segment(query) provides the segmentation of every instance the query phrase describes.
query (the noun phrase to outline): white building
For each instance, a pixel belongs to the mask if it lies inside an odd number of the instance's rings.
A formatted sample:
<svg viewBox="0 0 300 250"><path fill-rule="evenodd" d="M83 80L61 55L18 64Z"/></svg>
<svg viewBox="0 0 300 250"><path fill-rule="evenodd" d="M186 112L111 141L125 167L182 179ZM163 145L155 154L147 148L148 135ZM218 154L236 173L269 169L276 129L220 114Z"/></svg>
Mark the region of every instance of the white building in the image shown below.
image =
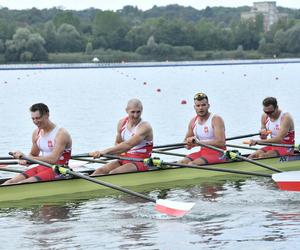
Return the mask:
<svg viewBox="0 0 300 250"><path fill-rule="evenodd" d="M247 20L248 19L255 19L256 16L262 14L264 19L264 29L265 31L269 31L271 26L272 25L277 22L280 18L285 17L287 17L287 14L280 14L276 6L276 2L274 1L268 1L264 2L254 2L250 12L243 12L241 15L241 19Z"/></svg>

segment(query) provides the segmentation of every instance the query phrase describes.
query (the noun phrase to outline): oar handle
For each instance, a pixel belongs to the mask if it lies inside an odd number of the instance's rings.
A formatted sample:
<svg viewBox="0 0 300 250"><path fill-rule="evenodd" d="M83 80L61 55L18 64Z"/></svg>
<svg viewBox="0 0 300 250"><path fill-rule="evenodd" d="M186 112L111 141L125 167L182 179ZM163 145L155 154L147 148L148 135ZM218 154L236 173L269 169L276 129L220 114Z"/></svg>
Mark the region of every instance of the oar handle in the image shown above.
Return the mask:
<svg viewBox="0 0 300 250"><path fill-rule="evenodd" d="M17 165L20 163L17 161L0 161L0 166L3 165Z"/></svg>

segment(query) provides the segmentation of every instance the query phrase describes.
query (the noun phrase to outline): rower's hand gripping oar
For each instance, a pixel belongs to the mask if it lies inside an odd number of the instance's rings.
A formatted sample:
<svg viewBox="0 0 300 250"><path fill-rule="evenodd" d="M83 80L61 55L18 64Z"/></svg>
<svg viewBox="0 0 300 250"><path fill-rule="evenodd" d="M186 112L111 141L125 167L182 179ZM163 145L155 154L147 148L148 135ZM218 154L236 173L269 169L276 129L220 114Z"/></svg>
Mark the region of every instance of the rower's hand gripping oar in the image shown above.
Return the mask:
<svg viewBox="0 0 300 250"><path fill-rule="evenodd" d="M184 215L191 210L195 203L190 203L173 201L165 199L155 199L137 192L109 183L78 173L71 170L65 167L60 166L56 165L52 165L39 160L33 159L23 155L21 158L25 160L39 164L49 168L51 168L55 171L57 171L62 174L68 174L84 179L88 181L108 187L128 194L147 200L156 204L155 209L160 212L163 213L174 216L179 216L179 217ZM11 151L9 154L12 155ZM86 154L83 155L86 156Z"/></svg>

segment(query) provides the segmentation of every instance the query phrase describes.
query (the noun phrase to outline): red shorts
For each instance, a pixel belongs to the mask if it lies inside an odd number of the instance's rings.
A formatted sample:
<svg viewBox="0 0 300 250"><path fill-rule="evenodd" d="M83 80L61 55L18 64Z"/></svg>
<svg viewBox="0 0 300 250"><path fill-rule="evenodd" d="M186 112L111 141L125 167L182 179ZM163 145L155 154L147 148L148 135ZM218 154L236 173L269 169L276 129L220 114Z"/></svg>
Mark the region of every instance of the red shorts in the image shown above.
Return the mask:
<svg viewBox="0 0 300 250"><path fill-rule="evenodd" d="M218 151L203 147L200 151L187 155L186 158L188 158L192 160L195 160L200 158L202 159L208 164L218 163L225 162L226 160L223 153L219 152Z"/></svg>
<svg viewBox="0 0 300 250"><path fill-rule="evenodd" d="M270 151L272 150L277 152L278 156L284 156L293 154L293 150L292 148L282 147L267 146L260 149L265 152Z"/></svg>
<svg viewBox="0 0 300 250"><path fill-rule="evenodd" d="M135 165L137 169L137 171L145 171L149 170L148 166L143 163L145 162L138 162L126 160L119 160L120 165L124 165L125 164L130 163ZM125 154L121 156L123 157L132 158L140 159L144 159L150 157L149 155L145 156L144 154L129 154L125 153Z"/></svg>
<svg viewBox="0 0 300 250"><path fill-rule="evenodd" d="M43 166L39 165L37 166L32 168L24 172L23 173L24 176L28 178L31 177L35 177L38 179L36 180L42 181L55 180L58 175L50 168Z"/></svg>

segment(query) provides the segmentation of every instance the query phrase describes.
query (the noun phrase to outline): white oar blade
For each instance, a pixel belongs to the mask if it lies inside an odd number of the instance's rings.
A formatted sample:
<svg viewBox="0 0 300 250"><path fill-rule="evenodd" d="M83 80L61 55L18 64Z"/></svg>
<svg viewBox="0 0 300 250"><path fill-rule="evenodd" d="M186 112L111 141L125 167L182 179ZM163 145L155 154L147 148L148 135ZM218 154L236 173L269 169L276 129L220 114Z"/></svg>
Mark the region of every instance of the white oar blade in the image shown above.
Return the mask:
<svg viewBox="0 0 300 250"><path fill-rule="evenodd" d="M279 189L289 191L300 191L300 171L287 171L289 172L277 173L272 175L272 179L276 182L279 188Z"/></svg>
<svg viewBox="0 0 300 250"><path fill-rule="evenodd" d="M164 199L158 199L156 202L156 204L155 209L159 212L167 214L173 216L179 217L183 216L190 211L195 204L195 203L180 202L176 201L172 201Z"/></svg>

